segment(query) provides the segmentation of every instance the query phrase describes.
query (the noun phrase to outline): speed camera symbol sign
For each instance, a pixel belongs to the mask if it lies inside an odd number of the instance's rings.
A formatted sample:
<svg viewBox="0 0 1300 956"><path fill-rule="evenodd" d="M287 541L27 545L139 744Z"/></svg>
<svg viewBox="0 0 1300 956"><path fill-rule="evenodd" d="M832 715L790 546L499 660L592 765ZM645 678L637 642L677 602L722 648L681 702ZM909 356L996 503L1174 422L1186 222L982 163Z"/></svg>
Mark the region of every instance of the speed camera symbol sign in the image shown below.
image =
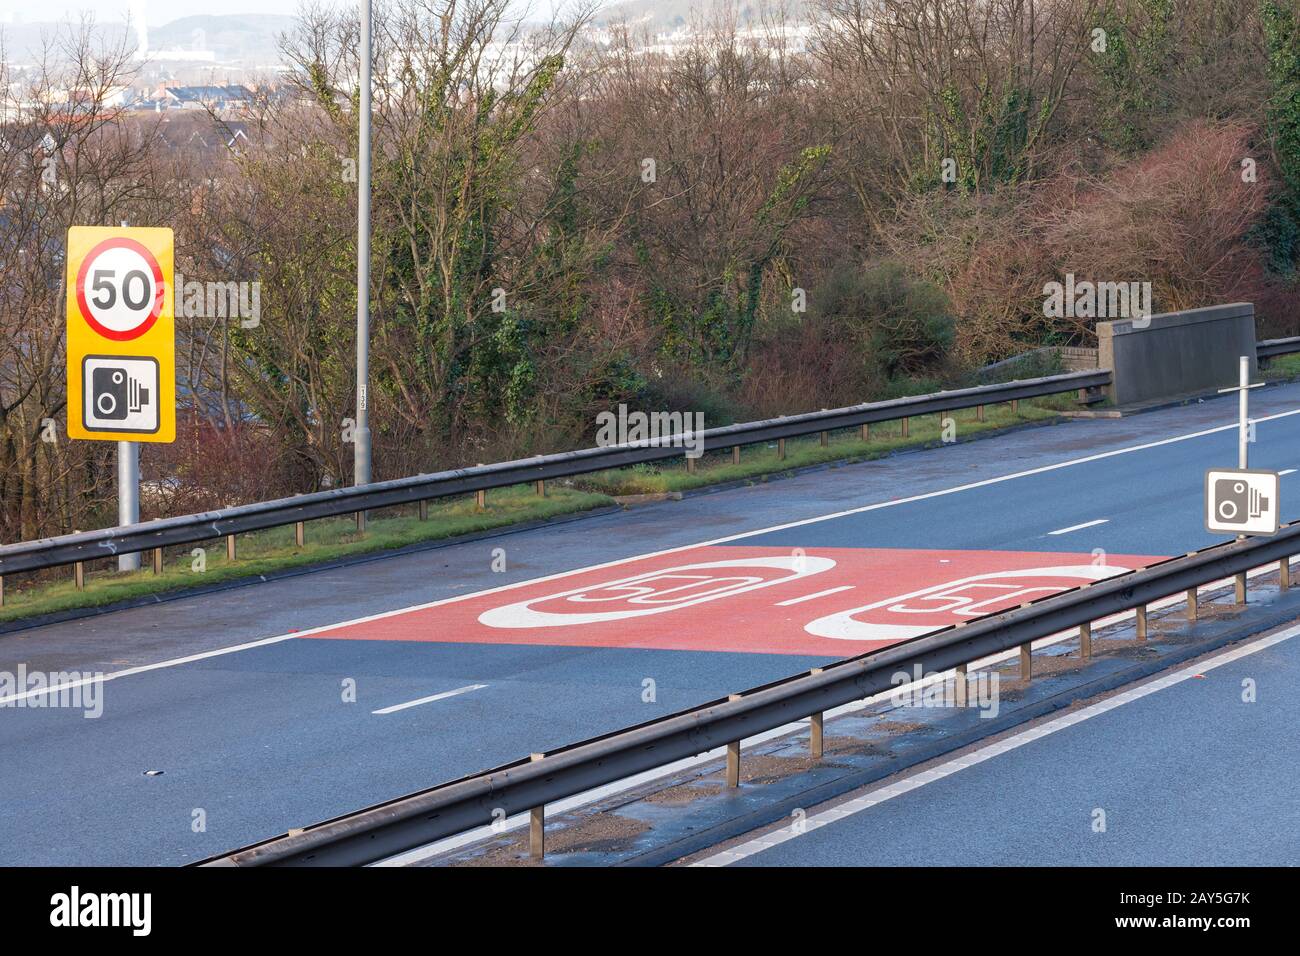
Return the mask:
<svg viewBox="0 0 1300 956"><path fill-rule="evenodd" d="M1246 469L1212 469L1206 472L1205 496L1206 506L1206 528L1212 532L1238 534L1275 534L1279 527L1279 477L1276 472Z"/></svg>
<svg viewBox="0 0 1300 956"><path fill-rule="evenodd" d="M173 304L174 240L172 230L163 228L72 227L68 232L67 263L67 337L68 435L76 439L163 442L175 440L175 344Z"/></svg>
<svg viewBox="0 0 1300 956"><path fill-rule="evenodd" d="M158 381L159 362L152 358L128 358L116 356L87 356L83 362L84 425L88 431L130 432L145 435L154 434L159 428Z"/></svg>

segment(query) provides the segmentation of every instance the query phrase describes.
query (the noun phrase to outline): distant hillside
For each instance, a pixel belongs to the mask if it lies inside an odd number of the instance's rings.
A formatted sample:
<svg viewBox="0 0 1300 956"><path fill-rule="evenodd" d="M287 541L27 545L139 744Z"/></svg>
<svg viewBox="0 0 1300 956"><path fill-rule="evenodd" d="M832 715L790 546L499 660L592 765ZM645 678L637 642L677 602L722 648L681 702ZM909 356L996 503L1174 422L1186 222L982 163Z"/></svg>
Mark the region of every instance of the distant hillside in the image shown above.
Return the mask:
<svg viewBox="0 0 1300 956"><path fill-rule="evenodd" d="M20 64L29 63L38 58L41 51L58 48L60 38L68 38L70 29L67 23L47 22L29 22L25 23L0 23L0 48L4 49L5 59ZM101 44L114 45L126 37L126 25L117 21L101 21L96 28Z"/></svg>
<svg viewBox="0 0 1300 956"><path fill-rule="evenodd" d="M152 51L201 49L211 51L219 62L250 65L271 63L278 60L278 36L292 29L296 21L292 16L247 14L243 15L203 15L184 17L149 30L149 46ZM0 24L0 43L9 58L21 63L35 59L36 53L59 37L67 37L71 28L67 23L36 22L15 24ZM118 21L100 21L95 28L99 43L112 46L126 38L131 46L135 45L134 30L128 36L126 25Z"/></svg>
<svg viewBox="0 0 1300 956"><path fill-rule="evenodd" d="M606 26L625 22L631 25L648 27L652 32L667 32L690 23L693 17L706 15L717 6L730 7L733 0L625 0L609 5L598 11L594 19L596 26ZM736 4L738 19L741 25L750 22L761 22L764 8L774 11L783 7L789 20L802 20L808 17L811 7L809 0L770 0L766 5L760 0L741 0Z"/></svg>
<svg viewBox="0 0 1300 956"><path fill-rule="evenodd" d="M280 35L292 31L297 21L291 16L256 14L240 15L204 15L185 17L151 30L149 35L150 47L155 50L204 48L213 51L221 62L238 60L246 63L267 63L278 59L278 39Z"/></svg>

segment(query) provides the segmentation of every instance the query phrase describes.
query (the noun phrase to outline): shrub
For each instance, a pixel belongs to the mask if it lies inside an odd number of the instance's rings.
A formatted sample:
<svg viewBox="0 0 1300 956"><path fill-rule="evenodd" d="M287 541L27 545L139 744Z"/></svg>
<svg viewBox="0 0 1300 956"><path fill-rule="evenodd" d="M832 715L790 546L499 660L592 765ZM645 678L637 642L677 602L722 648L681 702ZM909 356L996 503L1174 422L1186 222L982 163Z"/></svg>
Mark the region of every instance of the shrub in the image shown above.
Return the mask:
<svg viewBox="0 0 1300 956"><path fill-rule="evenodd" d="M812 321L829 326L841 344L860 351L866 382L881 385L900 376L912 377L944 370L956 333L947 295L934 284L911 275L901 263L885 260L862 269L842 268L832 271L811 295Z"/></svg>

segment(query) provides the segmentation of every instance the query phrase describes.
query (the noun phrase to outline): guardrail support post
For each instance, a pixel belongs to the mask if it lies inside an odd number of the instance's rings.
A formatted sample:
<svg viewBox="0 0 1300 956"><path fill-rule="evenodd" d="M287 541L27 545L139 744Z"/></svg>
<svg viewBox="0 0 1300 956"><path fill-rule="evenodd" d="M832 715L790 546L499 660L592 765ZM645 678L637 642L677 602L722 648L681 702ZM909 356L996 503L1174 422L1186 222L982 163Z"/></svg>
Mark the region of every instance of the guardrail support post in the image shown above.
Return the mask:
<svg viewBox="0 0 1300 956"><path fill-rule="evenodd" d="M301 548L305 546L305 522L301 521L295 523L295 543L297 547Z"/></svg>
<svg viewBox="0 0 1300 956"><path fill-rule="evenodd" d="M824 754L824 712L818 712L810 715L810 740L809 744L811 756L815 759L821 759ZM813 675L822 673L822 668L812 668L809 673Z"/></svg>
<svg viewBox="0 0 1300 956"><path fill-rule="evenodd" d="M418 502L418 521L428 521L428 499L423 499Z"/></svg>
<svg viewBox="0 0 1300 956"><path fill-rule="evenodd" d="M1136 634L1136 640L1140 642L1146 641L1147 637L1147 632L1148 618L1146 605L1140 605L1135 610Z"/></svg>
<svg viewBox="0 0 1300 956"><path fill-rule="evenodd" d="M85 588L85 571L83 562L78 561L74 563L74 582L76 589L81 590Z"/></svg>
<svg viewBox="0 0 1300 956"><path fill-rule="evenodd" d="M535 484L536 495L544 497L546 496L545 485L545 479L538 479Z"/></svg>
<svg viewBox="0 0 1300 956"><path fill-rule="evenodd" d="M545 854L545 805L530 809L529 838L530 859L541 861ZM543 754L535 753L531 755L531 761L537 761L543 758Z"/></svg>
<svg viewBox="0 0 1300 956"><path fill-rule="evenodd" d="M739 784L740 764L740 742L727 743L726 787L730 789L738 788Z"/></svg>
<svg viewBox="0 0 1300 956"><path fill-rule="evenodd" d="M1235 602L1240 605L1247 604L1247 582L1246 573L1242 572L1235 576L1234 588L1235 596Z"/></svg>
<svg viewBox="0 0 1300 956"><path fill-rule="evenodd" d="M1019 399L1013 399L1010 403L1011 407L1011 411L1013 416L1017 416L1019 413Z"/></svg>
<svg viewBox="0 0 1300 956"><path fill-rule="evenodd" d="M907 416L901 419L901 437L905 438L909 437L909 430L910 420Z"/></svg>
<svg viewBox="0 0 1300 956"><path fill-rule="evenodd" d="M1281 590L1288 590L1291 584L1290 565L1290 556L1281 559L1279 563L1279 585Z"/></svg>
<svg viewBox="0 0 1300 956"><path fill-rule="evenodd" d="M686 463L687 471L690 475L696 473L697 459L688 455L686 457Z"/></svg>
<svg viewBox="0 0 1300 956"><path fill-rule="evenodd" d="M740 774L740 741L738 740L727 744L726 759L726 787L730 789L738 789ZM728 696L728 701L736 701L741 699L740 695L733 694Z"/></svg>
<svg viewBox="0 0 1300 956"><path fill-rule="evenodd" d="M828 432L822 431L820 434L820 445L823 447L827 447L829 438Z"/></svg>
<svg viewBox="0 0 1300 956"><path fill-rule="evenodd" d="M1092 652L1092 626L1091 622L1086 622L1080 625L1080 660L1086 660L1090 659Z"/></svg>
<svg viewBox="0 0 1300 956"><path fill-rule="evenodd" d="M1189 621L1195 621L1198 617L1198 587L1191 587L1186 591L1187 609L1187 617Z"/></svg>
<svg viewBox="0 0 1300 956"><path fill-rule="evenodd" d="M783 461L786 457L785 440L785 438L778 439L778 459Z"/></svg>
<svg viewBox="0 0 1300 956"><path fill-rule="evenodd" d="M160 547L153 549L152 571L156 575L161 575L163 572L163 548Z"/></svg>
<svg viewBox="0 0 1300 956"><path fill-rule="evenodd" d="M538 807L530 810L529 840L530 858L539 861L543 859L545 854L545 820L544 807Z"/></svg>
<svg viewBox="0 0 1300 956"><path fill-rule="evenodd" d="M3 575L0 575L0 607L4 607L4 582Z"/></svg>
<svg viewBox="0 0 1300 956"><path fill-rule="evenodd" d="M1028 682L1032 679L1032 642L1021 644L1019 650L1021 678L1023 681Z"/></svg>
<svg viewBox="0 0 1300 956"><path fill-rule="evenodd" d="M234 534L230 534L226 536L226 555L228 560L232 561L236 560L237 549L236 546L236 538Z"/></svg>
<svg viewBox="0 0 1300 956"><path fill-rule="evenodd" d="M356 520L356 531L360 534L365 532L366 528L366 511L358 511L355 516Z"/></svg>
<svg viewBox="0 0 1300 956"><path fill-rule="evenodd" d="M486 494L485 490L481 489L476 492L476 509L479 511L484 511L486 507Z"/></svg>
<svg viewBox="0 0 1300 956"><path fill-rule="evenodd" d="M967 706L968 693L968 664L963 663L958 665L955 669L954 680L954 702L956 706L961 707Z"/></svg>
<svg viewBox="0 0 1300 956"><path fill-rule="evenodd" d="M870 438L870 423L863 423L860 428L860 437L862 441L868 441Z"/></svg>
<svg viewBox="0 0 1300 956"><path fill-rule="evenodd" d="M985 422L985 406L979 405L976 409L976 420L979 422Z"/></svg>
<svg viewBox="0 0 1300 956"><path fill-rule="evenodd" d="M740 446L738 445L732 447L732 461L733 465L740 465Z"/></svg>

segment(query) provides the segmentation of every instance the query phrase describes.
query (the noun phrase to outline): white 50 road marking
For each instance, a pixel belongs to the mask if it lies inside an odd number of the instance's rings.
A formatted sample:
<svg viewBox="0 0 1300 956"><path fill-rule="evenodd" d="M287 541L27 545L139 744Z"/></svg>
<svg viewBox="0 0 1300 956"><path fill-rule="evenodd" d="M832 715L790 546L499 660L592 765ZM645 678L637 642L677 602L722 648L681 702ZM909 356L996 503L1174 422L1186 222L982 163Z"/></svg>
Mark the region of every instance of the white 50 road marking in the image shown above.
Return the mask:
<svg viewBox="0 0 1300 956"><path fill-rule="evenodd" d="M793 581L834 568L834 559L802 555L789 555L731 559L691 564L647 572L617 581L586 586L491 609L479 615L479 623L498 628L534 628L614 621L662 613ZM537 610L533 605L551 601L578 604L595 604L615 601L646 606L630 609L563 612L559 613ZM690 572L729 570L742 571L747 568L790 572L774 576L735 574L731 575L695 574ZM708 588L703 591L696 590L702 585ZM665 582L672 586L660 587Z"/></svg>
<svg viewBox="0 0 1300 956"><path fill-rule="evenodd" d="M1051 566L985 573L947 582L818 618L805 626L807 633L828 638L858 641L903 640L922 635L941 626L931 623L909 625L856 620L857 615L879 609L896 614L929 614L948 613L972 618L993 612L993 608L983 609L986 605L1000 605L1005 610L1009 601L1020 598L1019 603L1067 590L1079 584L1103 579L1127 572L1131 568L1103 565ZM1016 583L1003 584L1004 579L1053 578L1066 579L1059 585L1023 585ZM992 592L977 599L963 593L982 589ZM907 601L919 606L907 607Z"/></svg>
<svg viewBox="0 0 1300 956"><path fill-rule="evenodd" d="M876 503L692 544L622 558L443 599L330 624L302 631L248 642L237 645L105 674L104 681L131 676L260 647L335 629L364 623L427 608L444 605L573 575L706 546L726 543L764 534L852 515L958 493L1118 456L1191 440L1238 429L1239 425L1235 423L1090 455L903 498ZM1253 419L1256 424L1300 415L1300 408ZM28 692L3 699L0 703L32 695ZM50 693L48 689L36 693Z"/></svg>

